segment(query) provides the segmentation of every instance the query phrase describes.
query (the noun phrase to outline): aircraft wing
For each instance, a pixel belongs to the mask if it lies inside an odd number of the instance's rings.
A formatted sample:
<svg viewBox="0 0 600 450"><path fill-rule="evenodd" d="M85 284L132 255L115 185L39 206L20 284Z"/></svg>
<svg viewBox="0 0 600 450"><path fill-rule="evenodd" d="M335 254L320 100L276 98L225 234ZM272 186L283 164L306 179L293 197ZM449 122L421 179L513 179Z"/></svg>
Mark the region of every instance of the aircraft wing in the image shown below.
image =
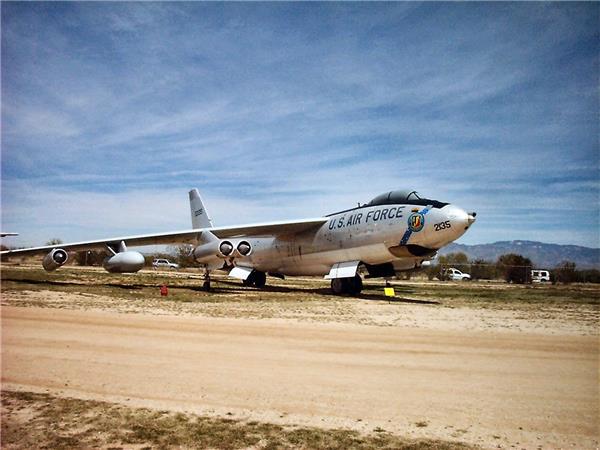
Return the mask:
<svg viewBox="0 0 600 450"><path fill-rule="evenodd" d="M228 227L218 227L151 234L119 237L89 241L51 245L31 248L3 251L0 254L29 255L46 253L55 248L60 248L70 251L95 250L105 250L107 245L118 245L122 240L130 247L154 245L185 244L197 244L203 241L202 234L209 231L219 238L263 236L282 236L301 232L316 228L327 222L328 218L317 218L291 222L285 221L253 224Z"/></svg>
<svg viewBox="0 0 600 450"><path fill-rule="evenodd" d="M305 231L316 228L327 222L328 218L317 218L313 219L306 219L292 222L288 221L284 221L235 226L233 227L216 227L207 229L219 238L245 237L258 236L279 236L299 233Z"/></svg>

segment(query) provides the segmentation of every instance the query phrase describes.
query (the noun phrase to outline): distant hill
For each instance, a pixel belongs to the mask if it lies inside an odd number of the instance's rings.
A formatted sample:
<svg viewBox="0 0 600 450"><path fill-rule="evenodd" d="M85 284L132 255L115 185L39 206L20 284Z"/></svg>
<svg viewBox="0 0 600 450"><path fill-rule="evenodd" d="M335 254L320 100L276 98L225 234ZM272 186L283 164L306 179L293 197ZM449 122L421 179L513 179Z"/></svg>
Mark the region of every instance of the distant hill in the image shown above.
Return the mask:
<svg viewBox="0 0 600 450"><path fill-rule="evenodd" d="M573 245L565 245L553 244L531 241L515 240L517 241L502 241L488 244L472 245L457 244L453 243L443 248L439 253L443 255L456 252L463 252L471 259L483 259L495 262L499 256L509 253L514 253L522 255L530 259L536 268L553 268L565 260L575 262L578 268L596 268L600 269L600 249Z"/></svg>

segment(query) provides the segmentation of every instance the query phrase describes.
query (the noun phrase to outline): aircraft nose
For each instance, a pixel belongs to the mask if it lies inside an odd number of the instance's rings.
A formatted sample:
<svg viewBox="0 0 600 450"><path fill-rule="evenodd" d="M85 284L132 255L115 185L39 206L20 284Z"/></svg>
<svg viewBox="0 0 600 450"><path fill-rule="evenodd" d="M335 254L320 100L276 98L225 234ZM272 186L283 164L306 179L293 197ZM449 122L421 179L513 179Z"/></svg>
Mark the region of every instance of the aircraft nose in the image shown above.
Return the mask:
<svg viewBox="0 0 600 450"><path fill-rule="evenodd" d="M470 212L468 213L467 214L467 219L469 226L473 224L476 220L476 217L477 213L475 212Z"/></svg>
<svg viewBox="0 0 600 450"><path fill-rule="evenodd" d="M449 205L447 211L448 217L451 221L456 230L461 232L461 234L469 228L475 221L476 213L472 212L469 213L462 209L453 205Z"/></svg>

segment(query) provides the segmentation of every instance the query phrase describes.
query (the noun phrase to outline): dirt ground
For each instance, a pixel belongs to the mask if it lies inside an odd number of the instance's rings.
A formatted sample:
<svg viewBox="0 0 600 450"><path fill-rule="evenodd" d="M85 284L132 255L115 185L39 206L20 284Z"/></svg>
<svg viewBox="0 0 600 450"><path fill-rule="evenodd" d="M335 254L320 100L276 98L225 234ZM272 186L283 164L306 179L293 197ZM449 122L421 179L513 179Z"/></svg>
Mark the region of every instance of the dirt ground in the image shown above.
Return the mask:
<svg viewBox="0 0 600 450"><path fill-rule="evenodd" d="M390 301L381 295L381 283L367 284L363 298L344 298L328 295L326 283L313 279L278 280L267 291L248 290L226 280L217 280L214 293L199 292L197 275L152 272L119 279L93 271L72 271L55 276L20 267L2 272L2 390L45 393L61 398L108 401L124 405L273 424L352 430L366 434L378 430L406 437L459 441L488 448L595 448L599 446L598 340L599 290L591 286L529 288L494 284L396 282L397 297ZM160 298L157 287L165 281L171 286L170 297Z"/></svg>

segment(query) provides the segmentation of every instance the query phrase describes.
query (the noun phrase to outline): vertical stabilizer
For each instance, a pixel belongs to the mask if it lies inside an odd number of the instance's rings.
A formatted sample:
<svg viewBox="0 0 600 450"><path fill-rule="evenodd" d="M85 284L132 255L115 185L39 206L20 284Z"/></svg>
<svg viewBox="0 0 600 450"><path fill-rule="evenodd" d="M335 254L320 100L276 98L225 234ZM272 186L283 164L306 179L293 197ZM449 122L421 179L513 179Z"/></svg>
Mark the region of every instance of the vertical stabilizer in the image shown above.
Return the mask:
<svg viewBox="0 0 600 450"><path fill-rule="evenodd" d="M203 228L210 228L213 226L212 221L207 212L204 206L198 190L195 188L189 191L189 196L191 212L192 226L194 229Z"/></svg>

